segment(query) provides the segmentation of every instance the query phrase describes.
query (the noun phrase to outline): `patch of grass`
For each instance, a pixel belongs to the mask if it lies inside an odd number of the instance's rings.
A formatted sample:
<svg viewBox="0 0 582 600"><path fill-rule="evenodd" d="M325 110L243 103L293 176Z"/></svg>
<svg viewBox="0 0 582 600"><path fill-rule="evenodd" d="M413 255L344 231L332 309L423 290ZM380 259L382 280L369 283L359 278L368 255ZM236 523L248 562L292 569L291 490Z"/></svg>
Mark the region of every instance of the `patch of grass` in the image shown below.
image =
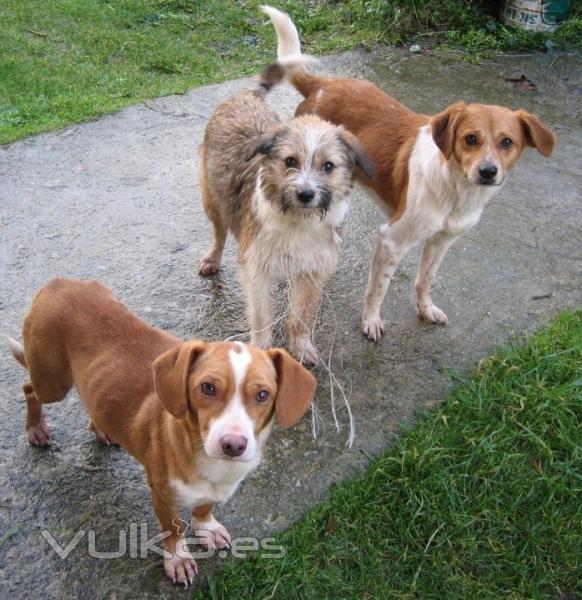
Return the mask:
<svg viewBox="0 0 582 600"><path fill-rule="evenodd" d="M1 0L0 5L0 143L87 120L148 98L183 92L191 87L253 74L274 59L276 46L273 30L259 11L260 0ZM494 17L486 0L332 0L308 2L281 0L273 3L290 14L299 27L306 50L317 55L360 47L370 47L377 43L398 44L412 40L417 34L447 32L446 44L479 53L516 48L542 48L549 38L559 47L582 42L582 0L576 0L572 20L551 38L513 31L499 25L495 31L488 31Z"/></svg>
<svg viewBox="0 0 582 600"><path fill-rule="evenodd" d="M473 376L456 387L440 406L394 440L391 450L373 461L368 470L359 477L332 490L331 497L276 540L288 550L283 560L263 559L258 555L225 564L219 573L193 594L193 598L319 598L478 599L579 598L582 593L580 566L582 531L581 485L582 481L582 311L560 314L548 328L481 361Z"/></svg>

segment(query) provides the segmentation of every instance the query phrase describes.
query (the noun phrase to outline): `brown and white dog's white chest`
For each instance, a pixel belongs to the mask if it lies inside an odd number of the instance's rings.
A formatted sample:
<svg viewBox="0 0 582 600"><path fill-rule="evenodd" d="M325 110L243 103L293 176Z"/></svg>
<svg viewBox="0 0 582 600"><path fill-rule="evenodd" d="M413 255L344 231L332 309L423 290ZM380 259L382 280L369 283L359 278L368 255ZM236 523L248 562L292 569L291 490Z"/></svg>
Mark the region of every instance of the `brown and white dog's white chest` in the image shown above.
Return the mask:
<svg viewBox="0 0 582 600"><path fill-rule="evenodd" d="M171 479L170 484L181 506L192 507L207 503L223 502L230 498L244 478L260 464L262 458L260 449L252 462L238 462L212 459L205 456L201 453L198 458L196 477L190 482L179 479Z"/></svg>
<svg viewBox="0 0 582 600"><path fill-rule="evenodd" d="M448 161L444 160L440 151L434 142L429 125L420 129L408 163L408 183L406 212L407 219L418 231L418 235L412 236L421 239L425 239L439 232L444 232L452 236L460 235L469 230L477 224L487 203L500 188L500 186L478 186L468 182L461 170L456 167L452 159Z"/></svg>

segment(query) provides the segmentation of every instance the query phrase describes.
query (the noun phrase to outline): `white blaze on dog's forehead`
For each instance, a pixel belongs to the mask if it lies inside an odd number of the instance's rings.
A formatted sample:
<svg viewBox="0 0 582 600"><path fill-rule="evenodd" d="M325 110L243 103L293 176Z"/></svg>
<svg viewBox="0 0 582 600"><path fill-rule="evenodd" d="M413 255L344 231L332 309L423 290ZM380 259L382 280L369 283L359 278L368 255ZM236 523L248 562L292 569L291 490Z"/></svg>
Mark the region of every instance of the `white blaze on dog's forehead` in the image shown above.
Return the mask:
<svg viewBox="0 0 582 600"><path fill-rule="evenodd" d="M235 378L235 387L236 391L235 394L238 393L245 380L247 370L252 358L250 353L246 347L242 342L234 342L236 348L229 350L229 357Z"/></svg>

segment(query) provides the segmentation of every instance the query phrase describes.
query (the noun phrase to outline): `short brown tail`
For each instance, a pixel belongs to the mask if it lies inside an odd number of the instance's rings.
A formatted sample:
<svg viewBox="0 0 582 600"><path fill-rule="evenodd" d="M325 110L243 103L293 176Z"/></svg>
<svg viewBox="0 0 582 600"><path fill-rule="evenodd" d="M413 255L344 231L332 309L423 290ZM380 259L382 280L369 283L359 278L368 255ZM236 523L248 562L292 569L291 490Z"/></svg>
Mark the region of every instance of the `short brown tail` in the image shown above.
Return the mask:
<svg viewBox="0 0 582 600"><path fill-rule="evenodd" d="M15 359L25 368L28 369L23 346L18 342L12 338L7 336L6 338L8 346Z"/></svg>

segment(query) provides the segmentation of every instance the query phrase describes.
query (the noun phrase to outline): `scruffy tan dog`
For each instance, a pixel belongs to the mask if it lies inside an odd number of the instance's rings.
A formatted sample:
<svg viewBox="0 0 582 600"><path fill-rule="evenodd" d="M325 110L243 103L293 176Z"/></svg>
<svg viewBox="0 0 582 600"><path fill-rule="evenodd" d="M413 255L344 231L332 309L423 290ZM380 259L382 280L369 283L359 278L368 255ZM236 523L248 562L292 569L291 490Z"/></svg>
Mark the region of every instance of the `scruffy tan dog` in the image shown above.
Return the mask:
<svg viewBox="0 0 582 600"><path fill-rule="evenodd" d="M291 291L288 327L291 352L303 362L312 364L318 361L318 353L311 339L311 333L323 287L335 268L341 244L341 227L348 209L348 197L357 167L370 178L373 174L372 165L354 136L341 127L333 125L317 116L307 115L283 123L265 100L266 93L285 76L285 66L274 63L261 74L250 89L220 105L208 123L201 149L201 190L204 209L214 228L213 245L200 264L200 274L209 275L218 271L227 234L230 230L240 243L239 254L243 285L246 291L252 343L263 348L270 346L273 321L272 289L277 280L289 280Z"/></svg>

